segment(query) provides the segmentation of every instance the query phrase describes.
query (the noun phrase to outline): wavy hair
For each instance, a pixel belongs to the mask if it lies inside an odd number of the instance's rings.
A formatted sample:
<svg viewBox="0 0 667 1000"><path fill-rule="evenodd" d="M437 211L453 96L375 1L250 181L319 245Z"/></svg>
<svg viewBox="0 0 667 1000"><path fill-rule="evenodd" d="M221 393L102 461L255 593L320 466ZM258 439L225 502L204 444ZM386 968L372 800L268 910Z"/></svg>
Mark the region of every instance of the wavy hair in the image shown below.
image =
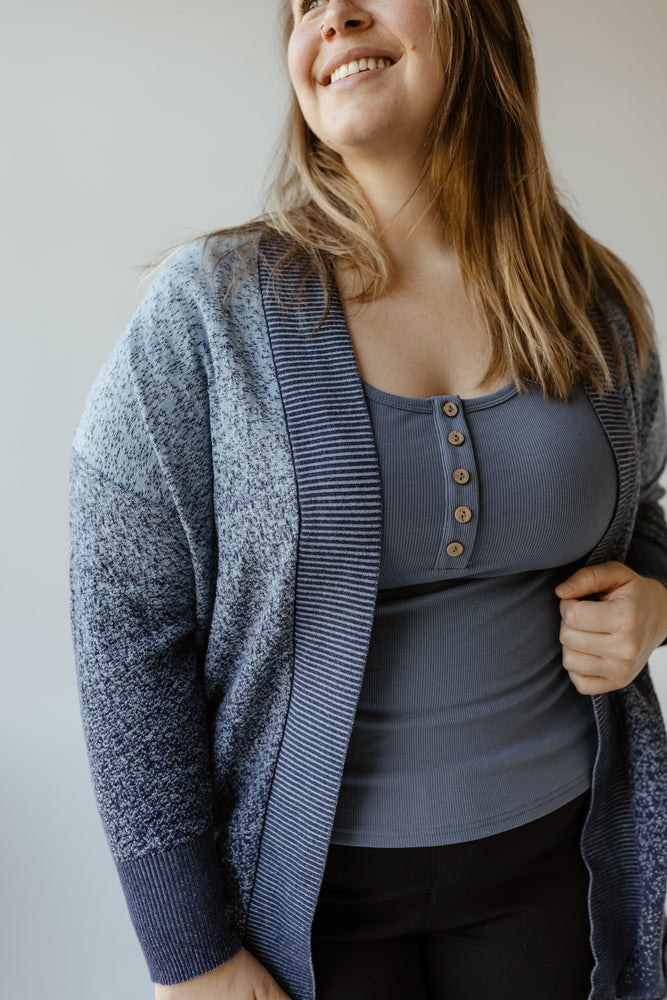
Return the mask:
<svg viewBox="0 0 667 1000"><path fill-rule="evenodd" d="M457 253L469 297L487 326L492 356L483 383L509 373L522 389L533 379L546 395L566 402L578 377L600 393L611 387L611 376L600 339L610 332L609 300L622 310L632 329L641 369L655 349L652 311L638 280L617 256L586 233L561 203L551 177L539 127L536 71L528 29L517 0L428 0L433 14L433 58L442 58L446 84L426 140L423 172L418 179L442 220ZM234 233L266 233L288 238L290 248L275 267L281 273L298 263L305 273L319 272L326 294L326 314L331 305L337 265L354 268L361 278L361 302L382 295L391 280L391 266L367 198L339 155L324 144L308 127L294 94L282 136L275 177L269 189L264 214L241 227L207 233L207 241ZM282 0L280 12L285 52L294 21L289 0ZM608 338L618 358L617 338Z"/></svg>

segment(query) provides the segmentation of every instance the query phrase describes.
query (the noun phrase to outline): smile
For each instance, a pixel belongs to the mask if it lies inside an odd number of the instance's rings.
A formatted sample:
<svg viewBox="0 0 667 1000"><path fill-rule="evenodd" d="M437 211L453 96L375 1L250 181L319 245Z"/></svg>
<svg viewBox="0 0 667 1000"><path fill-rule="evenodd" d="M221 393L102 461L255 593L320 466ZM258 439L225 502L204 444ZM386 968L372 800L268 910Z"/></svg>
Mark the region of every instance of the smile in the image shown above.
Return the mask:
<svg viewBox="0 0 667 1000"><path fill-rule="evenodd" d="M338 67L332 74L329 83L336 83L339 79L343 79L365 71L386 68L393 65L393 61L388 58L362 57L361 59L352 61Z"/></svg>

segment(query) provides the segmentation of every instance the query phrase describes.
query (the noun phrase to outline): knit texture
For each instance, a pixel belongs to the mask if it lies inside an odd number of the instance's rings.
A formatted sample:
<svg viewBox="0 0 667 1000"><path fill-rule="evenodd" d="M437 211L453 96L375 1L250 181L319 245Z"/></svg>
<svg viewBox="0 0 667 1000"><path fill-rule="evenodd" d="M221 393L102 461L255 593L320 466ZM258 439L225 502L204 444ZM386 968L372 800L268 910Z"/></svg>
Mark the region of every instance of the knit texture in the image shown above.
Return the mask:
<svg viewBox="0 0 667 1000"><path fill-rule="evenodd" d="M339 300L317 335L307 336L322 313L323 294L316 276L308 279L301 308L296 303L299 275L289 280L277 300L268 276L280 246L267 244L267 259L247 269L226 301L234 264L233 240L214 271L204 265L200 241L180 252L158 275L92 387L72 444L71 585L72 628L84 730L98 807L152 980L169 984L198 976L230 958L243 941L295 1000L315 1000L309 932L325 863L342 769L364 670L376 598L382 533L382 498L377 456L364 395ZM666 870L667 762L665 731L647 667L626 690L593 698L599 739L591 806L581 846L591 875L592 944L596 960L590 1000L664 998L663 935ZM603 399L590 394L619 464L619 499L613 520L590 560L618 559L667 583L667 538L658 479L665 462L664 408L658 359L642 379L636 371L629 332L621 315L616 325L631 367L632 381Z"/></svg>

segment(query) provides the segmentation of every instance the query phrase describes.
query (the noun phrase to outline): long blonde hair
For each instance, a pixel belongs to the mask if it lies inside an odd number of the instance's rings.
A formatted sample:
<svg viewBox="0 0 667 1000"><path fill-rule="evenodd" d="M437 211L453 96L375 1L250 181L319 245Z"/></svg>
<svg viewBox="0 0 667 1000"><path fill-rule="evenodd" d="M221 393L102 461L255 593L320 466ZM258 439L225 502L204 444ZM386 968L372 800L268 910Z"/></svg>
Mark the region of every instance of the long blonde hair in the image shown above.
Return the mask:
<svg viewBox="0 0 667 1000"><path fill-rule="evenodd" d="M437 209L458 255L469 296L486 323L492 352L485 382L509 373L522 388L528 379L537 381L545 394L566 402L578 377L600 392L611 387L611 377L597 330L609 328L604 303L615 302L631 324L642 369L655 346L650 305L638 281L618 257L582 230L559 200L547 162L539 127L536 72L529 34L517 0L428 0L433 11L434 57L443 59L446 83L427 138L422 178L433 206ZM336 264L355 268L362 279L361 301L382 295L391 279L391 269L370 207L363 192L338 155L317 138L306 123L293 93L276 174L269 191L266 213L244 226L207 233L207 242L232 233L273 233L289 238L290 248L276 266L283 272L298 262L305 272L319 271L326 293L326 309L331 305ZM281 17L285 52L293 24L290 0L282 0Z"/></svg>

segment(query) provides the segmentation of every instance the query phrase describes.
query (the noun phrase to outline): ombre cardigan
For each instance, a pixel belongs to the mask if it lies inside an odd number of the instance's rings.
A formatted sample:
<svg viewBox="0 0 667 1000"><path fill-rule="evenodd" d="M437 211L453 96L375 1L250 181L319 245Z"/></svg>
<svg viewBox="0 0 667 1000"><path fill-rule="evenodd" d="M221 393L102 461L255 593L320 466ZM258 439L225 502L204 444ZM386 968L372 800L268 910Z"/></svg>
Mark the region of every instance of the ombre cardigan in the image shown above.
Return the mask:
<svg viewBox="0 0 667 1000"><path fill-rule="evenodd" d="M308 278L299 303L296 273L278 295L268 275L281 246L264 242L229 292L237 237L221 245L215 270L203 258L203 241L192 242L160 270L94 383L74 435L71 462L71 614L82 720L98 809L152 981L171 984L204 974L234 955L242 944L262 962L293 1000L315 998L310 936L373 621L382 538L382 485L369 415L339 296L317 334L324 296L318 277ZM598 735L590 808L582 838L582 853L590 873L591 943L595 959L589 1000L657 1000L666 996L664 956L667 859L667 744L661 715L647 665L629 687L593 698ZM588 561L618 560L667 584L667 531L659 500L667 445L659 359L640 378L628 324L614 309L615 330L630 376L604 397L588 393L616 454L620 490L613 520Z"/></svg>

